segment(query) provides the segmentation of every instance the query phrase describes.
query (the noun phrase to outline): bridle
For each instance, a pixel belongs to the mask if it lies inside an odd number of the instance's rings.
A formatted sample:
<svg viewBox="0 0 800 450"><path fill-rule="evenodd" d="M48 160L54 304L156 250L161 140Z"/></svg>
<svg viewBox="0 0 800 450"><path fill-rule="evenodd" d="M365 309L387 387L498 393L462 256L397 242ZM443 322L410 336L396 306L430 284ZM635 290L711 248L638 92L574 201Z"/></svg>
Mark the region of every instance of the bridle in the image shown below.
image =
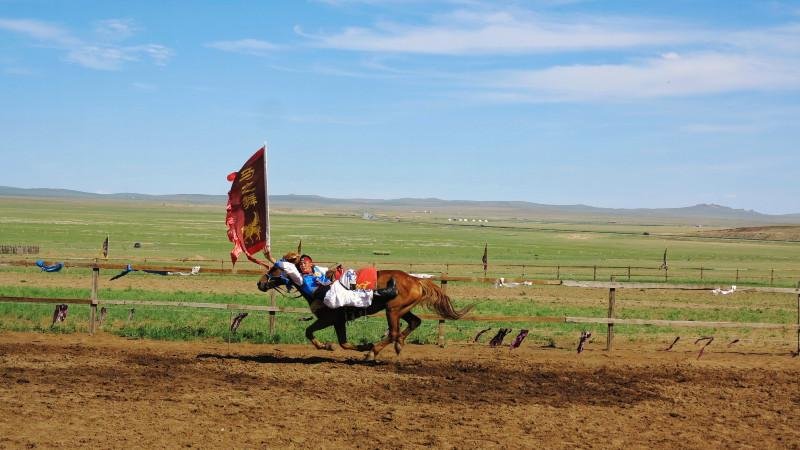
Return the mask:
<svg viewBox="0 0 800 450"><path fill-rule="evenodd" d="M267 282L271 285L275 282L274 286L270 288L275 290L283 295L288 295L291 291L293 287L297 288L296 287L286 274L286 272L278 267L279 272L280 270L280 275L271 275L272 268L265 273L265 275L267 278ZM293 298L298 298L302 296L301 292L300 295ZM277 266L273 266L274 269Z"/></svg>

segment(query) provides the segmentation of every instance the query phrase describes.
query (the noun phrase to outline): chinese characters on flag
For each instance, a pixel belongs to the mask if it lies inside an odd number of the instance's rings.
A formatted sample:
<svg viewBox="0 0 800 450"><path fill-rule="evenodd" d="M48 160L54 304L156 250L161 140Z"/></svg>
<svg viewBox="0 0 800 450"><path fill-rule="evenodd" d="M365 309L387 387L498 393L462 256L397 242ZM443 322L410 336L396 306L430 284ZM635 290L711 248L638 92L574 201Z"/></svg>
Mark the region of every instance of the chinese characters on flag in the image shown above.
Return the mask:
<svg viewBox="0 0 800 450"><path fill-rule="evenodd" d="M262 147L248 159L239 171L228 174L228 180L232 182L231 188L228 194L228 200L226 220L228 238L235 245L231 252L231 259L234 265L243 251L248 259L260 265L269 266L252 255L261 250L268 249L270 245L269 234L268 198L266 190L266 148Z"/></svg>

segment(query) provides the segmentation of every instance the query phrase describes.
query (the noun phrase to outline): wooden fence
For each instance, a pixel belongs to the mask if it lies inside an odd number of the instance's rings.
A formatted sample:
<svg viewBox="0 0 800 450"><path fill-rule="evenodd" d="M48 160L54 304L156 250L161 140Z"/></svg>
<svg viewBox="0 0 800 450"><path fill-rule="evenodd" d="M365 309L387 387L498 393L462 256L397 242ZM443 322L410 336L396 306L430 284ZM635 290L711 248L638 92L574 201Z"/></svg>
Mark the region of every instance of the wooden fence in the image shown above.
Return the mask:
<svg viewBox="0 0 800 450"><path fill-rule="evenodd" d="M687 284L577 281L573 280L525 280L534 285L552 285L570 287L598 289L608 289L608 315L603 318L590 317L526 316L481 316L469 315L459 320L474 321L541 323L562 323L607 324L607 336L606 351L613 350L614 325L646 325L682 327L729 328L791 329L797 332L797 354L800 355L800 285L796 288L761 287L744 287L736 292L761 292L794 295L797 300L797 324L696 321L637 319L624 319L616 318L616 289L661 290L713 290L715 286ZM98 299L98 284L100 269L119 269L125 266L117 264L106 264L86 263L92 270L90 299L60 298L41 298L0 296L0 302L58 303L73 304L84 304L90 306L89 333L94 335L96 323L98 305L130 305L219 309L249 311L265 311L270 315L269 333L274 334L275 318L276 313L308 313L307 308L276 307L273 293L270 306L213 303L177 302L134 300ZM442 274L431 278L440 282L445 293L449 282L487 282L488 278L476 277L454 276ZM445 321L437 316L422 314L422 319L438 319L438 344L443 346ZM148 266L141 269L156 270L187 271L186 267L156 267ZM238 273L248 273L260 274L260 271L242 271ZM205 270L216 274L216 270Z"/></svg>
<svg viewBox="0 0 800 450"><path fill-rule="evenodd" d="M40 249L38 245L18 244L0 244L0 254L38 254Z"/></svg>
<svg viewBox="0 0 800 450"><path fill-rule="evenodd" d="M481 263L418 263L383 261L342 261L351 267L378 266L389 267L406 270L410 273L435 273L483 278L485 282L493 282L500 277L511 278L530 278L554 280L587 280L595 281L612 279L630 281L656 281L685 280L702 283L707 282L772 286L794 286L800 284L800 269L789 269L733 267L723 268L717 267L669 265L666 269L656 266L630 265L605 265L501 264L489 264L486 271ZM59 260L65 262L68 267L88 268L99 264L104 268L112 268L123 269L129 261L136 267L140 265L156 265L165 267L164 270L187 271L186 267L174 267L174 262L147 258L135 261L109 260L100 260L96 258L68 258ZM206 273L226 274L257 274L259 271L234 269L228 260L204 260L182 259L178 262L201 266L201 270ZM32 266L36 263L32 260L10 260L0 259L0 263L15 266ZM318 261L322 266L333 262Z"/></svg>

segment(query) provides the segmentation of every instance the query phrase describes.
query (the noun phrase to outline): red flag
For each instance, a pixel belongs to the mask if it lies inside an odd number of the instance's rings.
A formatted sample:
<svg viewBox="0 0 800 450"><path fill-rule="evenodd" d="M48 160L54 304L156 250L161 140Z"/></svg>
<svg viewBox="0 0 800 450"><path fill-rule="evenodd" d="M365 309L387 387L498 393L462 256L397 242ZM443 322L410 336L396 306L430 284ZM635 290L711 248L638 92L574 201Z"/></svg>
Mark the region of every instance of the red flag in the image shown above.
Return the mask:
<svg viewBox="0 0 800 450"><path fill-rule="evenodd" d="M226 220L228 239L235 244L231 252L231 259L234 265L243 251L249 260L267 267L267 264L254 258L252 254L269 247L269 230L268 199L266 189L266 148L262 147L248 159L239 171L229 174L227 179L232 182L231 188L228 194L228 200Z"/></svg>
<svg viewBox="0 0 800 450"><path fill-rule="evenodd" d="M483 255L482 260L483 264L483 268L484 272L487 271L488 259L488 243L486 243L485 246Z"/></svg>

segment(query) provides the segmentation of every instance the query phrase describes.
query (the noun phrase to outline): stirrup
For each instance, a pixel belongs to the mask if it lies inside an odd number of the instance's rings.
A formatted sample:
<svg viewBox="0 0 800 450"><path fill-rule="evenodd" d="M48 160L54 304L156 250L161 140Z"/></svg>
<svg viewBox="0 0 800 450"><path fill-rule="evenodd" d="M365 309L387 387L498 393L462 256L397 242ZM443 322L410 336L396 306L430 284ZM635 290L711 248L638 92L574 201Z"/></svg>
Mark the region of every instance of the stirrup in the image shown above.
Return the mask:
<svg viewBox="0 0 800 450"><path fill-rule="evenodd" d="M395 279L392 277L387 283L385 288L375 290L373 298L376 299L391 299L397 296L398 292L396 286Z"/></svg>

